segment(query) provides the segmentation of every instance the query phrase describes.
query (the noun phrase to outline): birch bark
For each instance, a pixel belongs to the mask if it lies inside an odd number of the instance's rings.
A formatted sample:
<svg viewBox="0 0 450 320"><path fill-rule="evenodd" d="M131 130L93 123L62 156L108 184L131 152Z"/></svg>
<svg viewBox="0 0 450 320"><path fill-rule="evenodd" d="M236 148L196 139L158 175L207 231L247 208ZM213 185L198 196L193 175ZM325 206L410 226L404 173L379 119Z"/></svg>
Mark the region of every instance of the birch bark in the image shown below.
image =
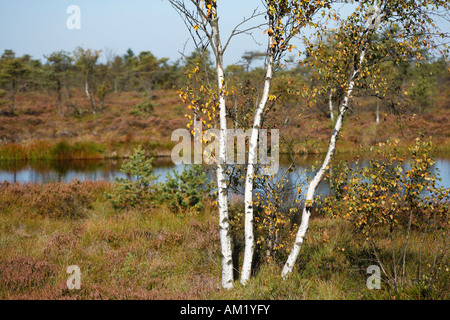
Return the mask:
<svg viewBox="0 0 450 320"><path fill-rule="evenodd" d="M329 104L330 118L333 123L334 123L334 118L333 107L333 103L332 98L333 100L333 92L331 88L329 96Z"/></svg>
<svg viewBox="0 0 450 320"><path fill-rule="evenodd" d="M93 100L91 95L89 89L88 79L85 79L85 91L86 95L88 98L90 102L93 114L97 113L96 112L96 108L94 100Z"/></svg>
<svg viewBox="0 0 450 320"><path fill-rule="evenodd" d="M255 176L255 166L257 159L257 152L258 134L261 127L262 115L268 101L272 78L273 78L274 58L274 50L272 49L274 41L273 36L269 36L269 46L268 50L266 75L264 83L263 93L260 102L257 107L255 115L250 140L248 162L246 175L244 196L245 210L245 241L243 265L241 272L241 283L245 285L249 279L251 275L252 266L254 251L253 212L253 184ZM272 24L268 27L272 28Z"/></svg>
<svg viewBox="0 0 450 320"><path fill-rule="evenodd" d="M302 214L301 222L293 247L283 268L281 277L286 278L292 271L299 254L308 229L311 212L316 190L323 178L333 159L339 134L343 124L344 117L348 109L348 105L355 85L355 78L359 71L365 56L365 49L363 49L360 55L358 68L353 73L350 79L348 88L338 115L327 153L321 167L309 184L304 208Z"/></svg>
<svg viewBox="0 0 450 320"><path fill-rule="evenodd" d="M219 157L217 160L217 171L216 169L218 192L219 220L219 230L221 246L222 260L222 287L226 289L233 289L233 274L232 251L228 209L228 192L226 180L226 159L227 137L226 103L225 94L225 81L223 65L223 51L220 38L218 19L214 18L211 22L215 49L214 51L216 58L216 68L218 87L219 116L220 120L219 153Z"/></svg>

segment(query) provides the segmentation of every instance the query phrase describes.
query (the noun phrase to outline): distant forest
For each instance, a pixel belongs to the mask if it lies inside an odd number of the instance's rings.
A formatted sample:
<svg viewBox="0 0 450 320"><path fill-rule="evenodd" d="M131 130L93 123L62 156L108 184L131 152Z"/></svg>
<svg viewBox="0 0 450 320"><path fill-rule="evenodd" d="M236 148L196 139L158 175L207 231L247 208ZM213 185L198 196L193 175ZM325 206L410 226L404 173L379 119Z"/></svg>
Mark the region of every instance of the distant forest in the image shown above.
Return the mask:
<svg viewBox="0 0 450 320"><path fill-rule="evenodd" d="M13 115L15 111L15 98L17 93L31 91L47 92L56 98L59 115L78 114L85 112L103 113L105 100L112 92L120 95L124 92L140 92L145 96L151 98L155 90L180 89L188 80L188 72L197 66L201 68L205 81L209 81L208 74L213 74L214 66L209 53L205 51L195 51L174 63L169 63L169 58L158 58L149 51L143 51L137 54L130 49L123 55L116 55L106 52L78 47L74 52L59 51L45 55L45 62L33 58L28 54L18 57L13 50L4 50L0 60L0 112L4 115ZM404 92L401 98L402 104L407 104L410 112L419 113L432 106L441 94L446 93L440 87L448 88L449 80L448 64L445 59L424 53L423 61L413 61L399 64L387 63L383 70L385 79L389 79L392 92ZM278 81L278 89L285 90L274 94L279 95L288 95L307 87L318 87L317 78L307 61L308 57L301 63L295 63L290 57L289 66L280 65L276 77ZM263 64L264 52L244 52L239 63L226 67L226 73L236 80L236 85L244 91L249 88L255 88L263 76L263 68L253 66ZM320 111L327 112L329 94L318 94L317 99L311 104L309 111ZM73 96L77 90L83 92L90 110L84 110L74 101ZM379 97L395 107L399 99L385 94ZM375 91L364 88L358 92L358 96L377 96ZM336 91L333 96L333 100L338 100L342 92Z"/></svg>

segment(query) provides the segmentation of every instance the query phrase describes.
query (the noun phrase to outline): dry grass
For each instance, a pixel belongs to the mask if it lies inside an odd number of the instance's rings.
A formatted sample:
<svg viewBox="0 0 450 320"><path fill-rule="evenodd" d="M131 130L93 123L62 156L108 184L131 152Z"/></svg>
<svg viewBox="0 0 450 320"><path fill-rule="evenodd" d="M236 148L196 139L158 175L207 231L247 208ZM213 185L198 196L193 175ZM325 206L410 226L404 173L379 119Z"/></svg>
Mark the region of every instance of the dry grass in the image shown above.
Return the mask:
<svg viewBox="0 0 450 320"><path fill-rule="evenodd" d="M105 200L104 191L110 187L106 184L84 183L79 184L19 185L6 184L2 186L0 216L0 299L265 299L391 299L448 298L448 292L440 290L424 297L420 288L414 287L399 294L395 293L386 285L379 291L369 291L366 286L367 275L366 268L375 262L366 245L355 238L346 222L317 215L313 220L294 273L286 282L280 278L283 260L261 264L248 286L242 287L237 281L235 290L227 291L220 288L221 263L217 222L217 208L206 199L204 212L185 211L181 214L175 214L164 206L138 208L126 211L117 211ZM65 269L71 265L78 265L81 270L82 290L68 290L66 284L68 276ZM417 249L413 247L409 259L415 259ZM80 198L86 197L84 201L72 202L72 198ZM433 246L432 234L426 244Z"/></svg>
<svg viewBox="0 0 450 320"><path fill-rule="evenodd" d="M10 200L6 210L1 209L0 266L0 297L4 299L189 299L205 298L212 292L218 290L218 234L211 216L194 215L186 212L184 216L174 216L169 210L162 207L157 209L147 208L125 212L115 212L99 192L91 207L77 204L85 209L83 217L75 217L71 212L56 215L50 211L46 214L30 215L24 207L23 198L32 186L7 186L4 197L19 197L17 201ZM70 265L79 265L82 273L82 289L78 291L68 291L65 283L68 277L65 269ZM62 193L58 190L65 187L54 184L47 187L54 193ZM103 191L105 186L95 186L96 192ZM52 199L53 206L59 209L58 200Z"/></svg>

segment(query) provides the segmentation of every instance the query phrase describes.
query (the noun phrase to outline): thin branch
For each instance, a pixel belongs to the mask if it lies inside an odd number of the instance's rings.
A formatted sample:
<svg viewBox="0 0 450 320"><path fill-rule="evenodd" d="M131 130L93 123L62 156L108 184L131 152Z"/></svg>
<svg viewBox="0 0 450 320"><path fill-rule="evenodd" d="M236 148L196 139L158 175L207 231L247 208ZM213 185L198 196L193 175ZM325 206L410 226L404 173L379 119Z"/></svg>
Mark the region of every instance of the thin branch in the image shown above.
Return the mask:
<svg viewBox="0 0 450 320"><path fill-rule="evenodd" d="M257 29L267 24L268 23L263 23L256 26L251 27L244 30L238 30L239 27L251 20L257 17L264 15L266 13L257 13L257 9L255 9L251 16L248 18L243 17L245 18L240 23L235 26L225 44L223 48L223 51L225 51L229 44L232 38L240 34L247 33L248 35L250 30L251 31L255 29Z"/></svg>

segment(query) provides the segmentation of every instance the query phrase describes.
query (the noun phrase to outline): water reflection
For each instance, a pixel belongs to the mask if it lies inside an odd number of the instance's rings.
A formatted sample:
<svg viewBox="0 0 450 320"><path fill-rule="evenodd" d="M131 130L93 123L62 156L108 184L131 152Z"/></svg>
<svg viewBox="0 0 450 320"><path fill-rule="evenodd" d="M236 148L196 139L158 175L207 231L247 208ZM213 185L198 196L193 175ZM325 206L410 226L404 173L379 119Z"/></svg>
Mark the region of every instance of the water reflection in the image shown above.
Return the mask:
<svg viewBox="0 0 450 320"><path fill-rule="evenodd" d="M0 162L0 182L4 181L25 183L30 182L34 183L63 182L69 182L76 179L82 181L86 180L97 181L113 181L115 177L119 177L126 178L127 176L119 171L124 160L120 159L113 160L91 160L57 161L4 161ZM286 187L290 189L295 189L298 184L307 185L306 176L311 177L315 174L310 169L314 166L317 168L323 157L319 156L299 157L292 159L285 156L280 159L281 165L277 176L281 177L285 172L290 184ZM450 188L450 154L445 157L438 157L433 167L433 171L439 171L442 180L437 184L446 188ZM164 181L168 172L173 170L182 171L183 165L174 166L169 156L164 158L157 158L154 167L155 174L159 176L157 181ZM319 186L317 192L320 194L326 194L329 190L329 185L328 181L323 181ZM345 160L354 165L355 159L338 155L335 162L336 163L340 160ZM293 159L295 165L292 172L286 173L292 162ZM304 176L303 171L306 169L310 170Z"/></svg>
<svg viewBox="0 0 450 320"><path fill-rule="evenodd" d="M109 160L82 160L60 161L0 161L0 182L4 181L25 183L29 182L33 183L64 182L69 182L73 180L109 181L113 181L115 177L127 177L120 170L124 160L120 159L113 159ZM155 173L161 175L160 179L164 179L167 172L177 167L173 165L169 158L159 158L155 164Z"/></svg>

